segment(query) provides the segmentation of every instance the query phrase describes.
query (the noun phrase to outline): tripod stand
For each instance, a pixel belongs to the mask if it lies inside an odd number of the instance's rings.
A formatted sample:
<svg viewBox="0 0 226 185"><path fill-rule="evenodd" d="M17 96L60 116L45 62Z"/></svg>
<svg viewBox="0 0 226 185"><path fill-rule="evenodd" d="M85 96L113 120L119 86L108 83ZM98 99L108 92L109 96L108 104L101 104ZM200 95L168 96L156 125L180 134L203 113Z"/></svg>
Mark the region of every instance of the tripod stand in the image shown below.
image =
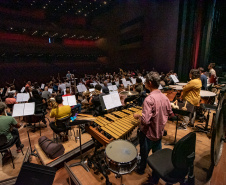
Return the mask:
<svg viewBox="0 0 226 185"><path fill-rule="evenodd" d="M84 159L82 154L81 139L81 129L80 125L82 124L78 124L79 128L79 136L80 140L79 138L80 142L80 146L78 147L80 147L80 151L81 161L70 165L69 167L79 166L80 165L88 172L89 172L89 168L87 167L85 163L85 159Z"/></svg>

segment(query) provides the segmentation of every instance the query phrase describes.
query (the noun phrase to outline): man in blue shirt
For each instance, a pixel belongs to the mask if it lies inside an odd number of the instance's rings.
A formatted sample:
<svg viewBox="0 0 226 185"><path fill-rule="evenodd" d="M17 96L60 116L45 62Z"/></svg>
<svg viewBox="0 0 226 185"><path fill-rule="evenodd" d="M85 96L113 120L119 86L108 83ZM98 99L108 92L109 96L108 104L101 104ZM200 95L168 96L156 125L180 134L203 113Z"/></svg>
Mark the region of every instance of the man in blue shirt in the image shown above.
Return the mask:
<svg viewBox="0 0 226 185"><path fill-rule="evenodd" d="M207 90L207 77L204 73L204 68L200 67L199 70L201 75L200 80L201 78L202 85L201 90Z"/></svg>

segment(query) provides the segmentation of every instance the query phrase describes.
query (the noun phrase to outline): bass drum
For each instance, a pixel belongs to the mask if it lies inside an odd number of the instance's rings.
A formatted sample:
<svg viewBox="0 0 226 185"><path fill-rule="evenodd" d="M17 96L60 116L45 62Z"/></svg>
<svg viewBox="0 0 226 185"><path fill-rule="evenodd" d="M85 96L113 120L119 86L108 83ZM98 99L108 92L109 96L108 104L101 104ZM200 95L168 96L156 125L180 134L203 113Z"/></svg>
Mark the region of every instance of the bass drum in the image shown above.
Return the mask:
<svg viewBox="0 0 226 185"><path fill-rule="evenodd" d="M113 141L106 146L105 152L106 162L108 166L109 170L116 174L122 175L130 173L134 170L137 165L138 160L137 159L137 155L138 155L136 147L130 142L126 140L116 140L114 141Z"/></svg>

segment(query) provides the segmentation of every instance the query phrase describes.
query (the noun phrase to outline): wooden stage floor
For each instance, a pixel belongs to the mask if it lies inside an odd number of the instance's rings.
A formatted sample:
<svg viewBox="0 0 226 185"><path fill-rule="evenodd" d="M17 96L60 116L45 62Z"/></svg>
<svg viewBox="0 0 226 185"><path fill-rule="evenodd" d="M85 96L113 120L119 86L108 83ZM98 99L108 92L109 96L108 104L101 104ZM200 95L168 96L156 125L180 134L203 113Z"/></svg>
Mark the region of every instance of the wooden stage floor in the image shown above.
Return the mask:
<svg viewBox="0 0 226 185"><path fill-rule="evenodd" d="M197 133L196 151L195 166L195 177L196 185L207 184L215 185L222 184L226 184L226 167L225 169L226 161L226 143L224 146L223 155L218 165L215 169L211 181L206 182L207 171L209 168L211 162L210 155L210 146L211 140L203 133ZM2 167L2 161L0 158L0 181L9 178L13 177L18 175L23 159L22 153L18 154L16 153L16 149L15 145L12 149L13 156L15 156L15 169L12 168L12 164L10 161ZM148 180L148 176L151 174L151 170L148 166L146 169L146 174L142 176L138 175L134 173L130 174L128 179L135 179L127 183L126 177L124 178L125 180L124 184L137 185L144 183ZM169 134L162 139L162 144L163 148L173 148L173 146L163 145L167 142L171 142L174 140L175 128L175 123L168 121L165 128ZM68 184L67 180L69 176L65 168L62 167L57 171L53 185L64 185ZM29 146L27 135L27 128L23 128L19 130L22 143L25 145L24 153ZM38 142L39 134L39 130L34 133L30 133L31 143L33 148ZM46 136L52 139L53 133L49 126L42 129L42 136ZM178 130L177 139L181 138L185 135L193 130L191 127L186 130ZM85 175L85 178L87 172L83 172L83 169L80 167L73 167L77 172L75 173L80 173ZM42 164L38 158L32 157L32 163ZM120 184L120 179L115 179L112 184ZM76 159L67 163L72 163L76 161ZM97 179L100 178L94 175L93 178ZM159 184L166 184L162 181L160 181ZM139 152L139 144L137 148ZM52 121L52 119L49 120Z"/></svg>

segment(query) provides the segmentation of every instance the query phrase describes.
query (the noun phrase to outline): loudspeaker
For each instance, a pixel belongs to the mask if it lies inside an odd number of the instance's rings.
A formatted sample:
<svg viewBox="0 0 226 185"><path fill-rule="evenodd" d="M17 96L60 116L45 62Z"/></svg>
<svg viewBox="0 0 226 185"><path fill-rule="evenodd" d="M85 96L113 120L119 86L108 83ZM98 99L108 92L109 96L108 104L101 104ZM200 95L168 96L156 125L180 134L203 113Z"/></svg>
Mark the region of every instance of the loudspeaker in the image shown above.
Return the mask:
<svg viewBox="0 0 226 185"><path fill-rule="evenodd" d="M56 171L56 169L52 167L44 166L36 164L26 162L24 163L23 164L21 170L19 174L16 182L15 185L52 185L55 177Z"/></svg>

